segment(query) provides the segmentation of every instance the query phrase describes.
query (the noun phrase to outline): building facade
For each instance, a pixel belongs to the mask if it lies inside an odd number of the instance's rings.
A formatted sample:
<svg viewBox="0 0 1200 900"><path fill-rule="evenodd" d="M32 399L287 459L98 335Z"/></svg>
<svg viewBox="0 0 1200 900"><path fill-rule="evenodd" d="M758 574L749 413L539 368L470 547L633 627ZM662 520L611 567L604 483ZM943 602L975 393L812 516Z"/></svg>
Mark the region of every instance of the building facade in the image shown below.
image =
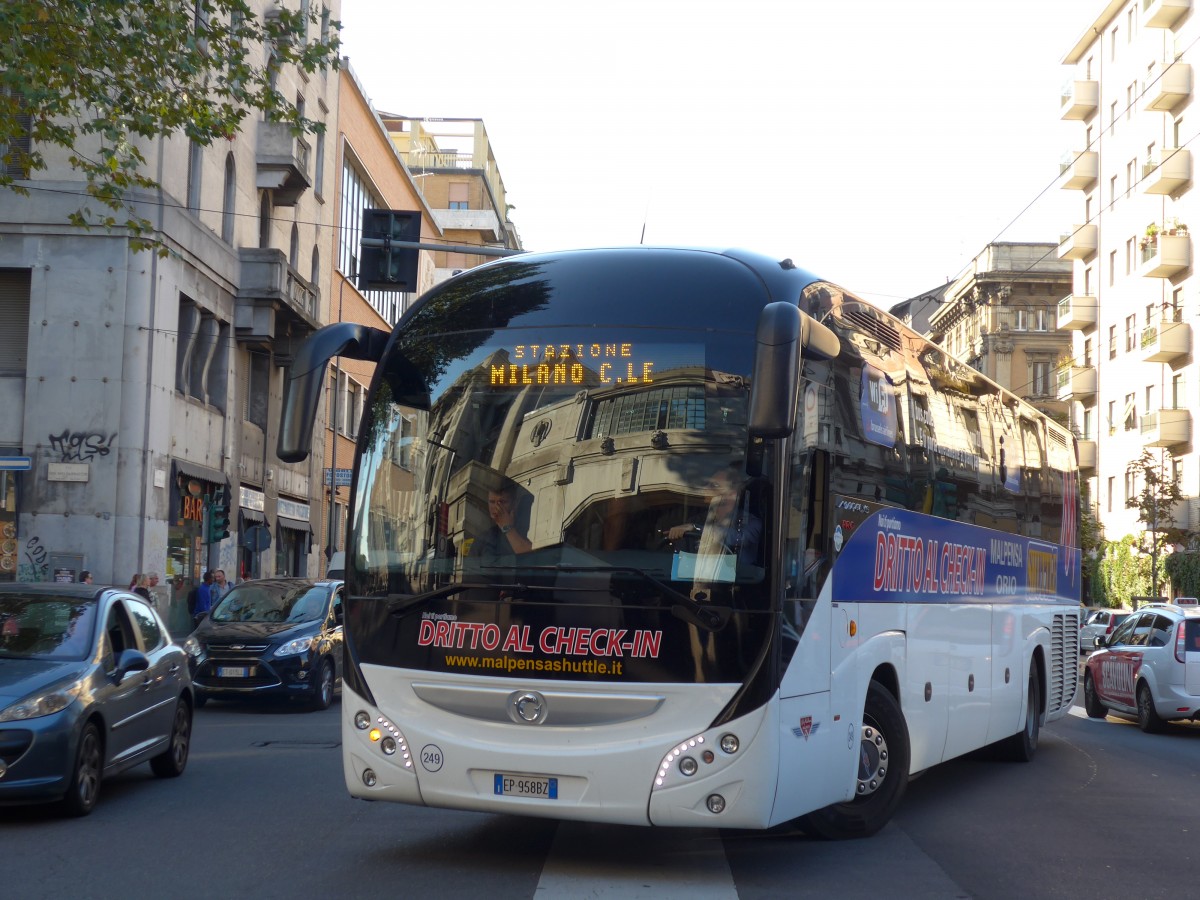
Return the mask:
<svg viewBox="0 0 1200 900"><path fill-rule="evenodd" d="M1055 243L995 242L984 248L965 271L945 288L941 305L928 316L929 334L950 353L1062 423L1068 424L1068 404L1058 397L1057 370L1070 353L1071 335L1057 330L1056 318L1059 301L1070 293L1072 265L1057 258Z"/></svg>
<svg viewBox="0 0 1200 900"><path fill-rule="evenodd" d="M288 127L251 116L231 139L204 148L179 135L142 143L148 171L162 189L135 195L137 213L153 222L153 235L169 253L135 252L122 232L69 226L69 214L83 204L84 185L62 158L49 155L50 168L25 182L29 196L0 192L0 459L9 460L0 470L0 577L30 580L68 579L88 568L98 583L126 584L135 572L158 571L172 586L167 619L175 630L189 626L181 600L205 569L221 567L233 578L317 573L312 523L322 503L320 452L306 464L286 465L274 456L284 371L300 341L319 326L331 292L337 168L325 134L293 135ZM276 88L335 133L339 76L334 71L308 74L283 66ZM213 502L223 499L229 511L229 537L209 535ZM330 0L324 22L338 17L340 3Z"/></svg>
<svg viewBox="0 0 1200 900"><path fill-rule="evenodd" d="M381 113L381 117L399 153L418 182L431 207L448 246L447 250L434 252L435 280L439 282L460 271L486 262L493 257L469 252L459 248L473 246L514 251L522 249L516 226L508 216L513 207L508 203L505 187L483 120L470 118L417 118Z"/></svg>
<svg viewBox="0 0 1200 900"><path fill-rule="evenodd" d="M1193 67L1199 58L1200 19L1191 0L1116 0L1101 4L1094 18L1080 22L1082 35L1062 60L1068 71L1061 93L1061 117L1077 129L1060 165L1062 189L1079 193L1078 215L1065 229L1056 254L1073 265L1073 291L1059 305L1057 325L1072 334L1071 360L1060 381L1060 397L1070 402L1080 438L1080 459L1090 476L1090 496L1109 540L1145 530L1127 504L1142 488L1130 466L1147 447L1178 475L1185 497L1200 495L1200 457L1196 451L1196 416L1200 372L1197 368L1192 325L1200 308L1194 281L1194 245L1187 227L1197 209L1191 145L1197 133ZM1175 525L1194 530L1199 525L1193 500L1179 506Z"/></svg>

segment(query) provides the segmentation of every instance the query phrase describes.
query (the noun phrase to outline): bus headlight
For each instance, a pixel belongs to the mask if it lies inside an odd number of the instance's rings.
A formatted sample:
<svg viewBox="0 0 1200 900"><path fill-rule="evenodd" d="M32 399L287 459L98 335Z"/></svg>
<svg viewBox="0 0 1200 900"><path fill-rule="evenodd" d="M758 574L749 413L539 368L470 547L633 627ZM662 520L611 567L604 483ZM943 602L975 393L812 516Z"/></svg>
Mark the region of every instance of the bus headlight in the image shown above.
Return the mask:
<svg viewBox="0 0 1200 900"><path fill-rule="evenodd" d="M737 736L730 733L726 733L720 737L720 746L723 751L728 754L735 754L740 749L740 743Z"/></svg>

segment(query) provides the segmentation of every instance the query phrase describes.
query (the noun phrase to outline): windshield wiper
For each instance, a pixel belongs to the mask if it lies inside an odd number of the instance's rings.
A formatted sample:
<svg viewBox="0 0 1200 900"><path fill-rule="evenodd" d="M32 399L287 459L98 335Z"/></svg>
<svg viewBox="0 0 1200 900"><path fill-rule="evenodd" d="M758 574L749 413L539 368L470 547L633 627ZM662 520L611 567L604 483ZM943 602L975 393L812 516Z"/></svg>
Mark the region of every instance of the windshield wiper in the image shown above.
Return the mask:
<svg viewBox="0 0 1200 900"><path fill-rule="evenodd" d="M513 583L479 582L462 582L446 585L421 593L410 595L392 594L388 595L388 614L399 615L430 600L451 596L466 590L483 589L507 593L514 596L532 591L547 590L555 590L551 587Z"/></svg>
<svg viewBox="0 0 1200 900"><path fill-rule="evenodd" d="M714 632L724 627L732 611L728 606L716 606L701 603L689 596L680 592L641 569L629 566L582 566L560 565L558 566L522 566L528 570L566 572L570 573L591 572L618 572L636 575L652 585L673 601L671 611L675 617L710 632Z"/></svg>

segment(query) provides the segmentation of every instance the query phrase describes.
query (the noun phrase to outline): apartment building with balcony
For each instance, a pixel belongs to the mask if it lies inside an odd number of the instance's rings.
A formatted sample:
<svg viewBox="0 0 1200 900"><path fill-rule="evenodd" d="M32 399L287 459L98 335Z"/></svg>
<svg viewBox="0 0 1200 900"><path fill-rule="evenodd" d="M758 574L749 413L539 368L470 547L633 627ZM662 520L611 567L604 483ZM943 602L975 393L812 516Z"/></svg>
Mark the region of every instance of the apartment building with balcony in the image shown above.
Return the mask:
<svg viewBox="0 0 1200 900"><path fill-rule="evenodd" d="M512 250L522 249L519 233L508 215L513 208L508 201L503 179L483 121L476 118L417 118L380 113L393 142L430 204L447 243L456 248L475 246ZM493 258L458 249L435 252L435 281L439 282L459 271L476 266Z"/></svg>
<svg viewBox="0 0 1200 900"><path fill-rule="evenodd" d="M1079 196L1078 214L1064 228L1056 253L1073 267L1071 293L1059 306L1057 325L1071 334L1071 365L1062 371L1061 397L1070 403L1072 421L1081 437L1080 456L1098 517L1109 538L1142 531L1136 512L1125 505L1142 487L1126 469L1146 448L1159 449L1180 477L1184 496L1200 496L1200 457L1197 453L1195 409L1200 408L1200 369L1196 364L1193 333L1200 307L1194 271L1196 249L1188 225L1199 211L1193 163L1200 118L1196 114L1193 67L1200 58L1200 19L1193 0L1117 0L1092 3L1092 18L1080 21L1081 36L1062 58L1067 69L1059 114L1076 131L1060 163L1060 187ZM1196 529L1191 503L1180 505L1176 525Z"/></svg>
<svg viewBox="0 0 1200 900"><path fill-rule="evenodd" d="M330 294L336 181L335 157L324 134L293 135L288 127L251 115L231 139L200 147L180 134L139 144L160 190L134 193L137 214L149 219L167 255L134 251L121 229L78 229L68 217L86 201L85 185L61 155L46 147L49 169L21 179L29 196L0 191L0 441L0 577L47 580L90 569L97 583L125 584L134 572L157 571L172 582L178 601L207 568L222 567L232 578L318 573L310 525L322 503L320 462L285 465L274 454L284 371L300 341L321 325ZM275 87L333 134L337 114L338 74L282 66ZM232 514L228 538L208 540L205 499L223 491ZM172 628L187 629L186 609L173 601L168 611ZM327 0L322 21L337 20L340 2ZM257 0L251 4L260 16L273 4Z"/></svg>
<svg viewBox="0 0 1200 900"><path fill-rule="evenodd" d="M1054 418L1066 424L1069 410L1061 396L1057 380L1061 362L1070 354L1071 336L1056 329L1058 303L1071 292L1071 264L1058 259L1056 243L994 242L986 246L954 281L945 286L941 303L928 318L929 335L952 354Z"/></svg>

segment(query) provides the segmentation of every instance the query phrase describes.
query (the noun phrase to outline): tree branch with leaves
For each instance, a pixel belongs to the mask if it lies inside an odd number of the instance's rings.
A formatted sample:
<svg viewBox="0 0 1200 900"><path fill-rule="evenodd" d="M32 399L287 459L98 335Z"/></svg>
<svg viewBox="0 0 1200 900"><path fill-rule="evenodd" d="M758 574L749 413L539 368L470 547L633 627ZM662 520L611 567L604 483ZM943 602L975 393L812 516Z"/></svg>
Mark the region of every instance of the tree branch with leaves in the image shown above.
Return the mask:
<svg viewBox="0 0 1200 900"><path fill-rule="evenodd" d="M322 124L308 119L276 88L276 75L289 64L309 74L338 67L339 26L305 3L303 12L271 5L263 12L244 0L7 0L0 7L0 187L28 195L29 187L19 182L51 168L45 154L50 147L64 150L67 165L84 180L88 199L70 218L72 224L85 227L126 228L135 239L148 237L152 223L137 213L133 191L158 190L136 141L181 134L203 147L235 135L249 115L261 113L267 121L288 123L296 134L321 131Z"/></svg>

